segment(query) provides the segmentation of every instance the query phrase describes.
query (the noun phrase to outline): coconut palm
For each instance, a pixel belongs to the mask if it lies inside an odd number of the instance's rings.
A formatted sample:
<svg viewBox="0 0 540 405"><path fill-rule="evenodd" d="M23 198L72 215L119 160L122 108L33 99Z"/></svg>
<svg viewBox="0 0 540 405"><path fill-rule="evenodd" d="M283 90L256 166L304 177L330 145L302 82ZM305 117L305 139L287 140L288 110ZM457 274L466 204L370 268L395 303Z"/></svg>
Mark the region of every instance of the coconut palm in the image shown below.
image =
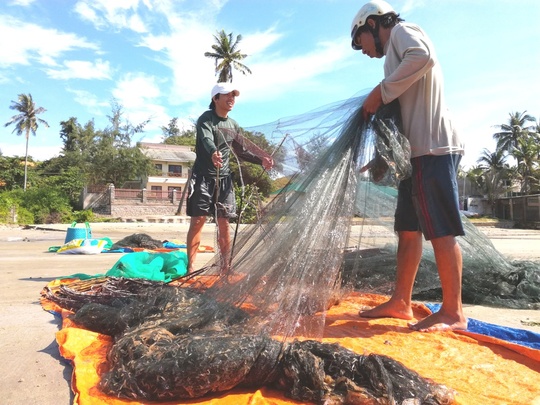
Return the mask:
<svg viewBox="0 0 540 405"><path fill-rule="evenodd" d="M497 148L505 151L516 160L516 164L515 172L521 183L521 191L526 193L530 191L531 185L536 186L537 180L535 177L536 166L538 165L538 144L540 137L538 132L539 128L539 124L534 117L528 115L525 111L521 113L517 112L509 114L510 117L508 123L498 126L502 131L493 135L497 142Z"/></svg>
<svg viewBox="0 0 540 405"><path fill-rule="evenodd" d="M534 117L528 115L525 110L524 112L509 113L509 119L507 124L497 125L497 126L501 131L493 135L493 137L497 142L497 148L512 154L513 150L519 147L519 140L528 136L531 126L527 127L527 123L535 121Z"/></svg>
<svg viewBox="0 0 540 405"><path fill-rule="evenodd" d="M484 148L477 162L482 170L483 184L487 199L493 214L496 199L506 192L512 187L507 186L510 182L509 172L510 172L508 164L504 163L507 157L502 149L498 149L494 152L490 152L489 150Z"/></svg>
<svg viewBox="0 0 540 405"><path fill-rule="evenodd" d="M235 41L233 43L233 33L226 34L223 29L213 36L216 42L212 47L213 52L205 52L204 56L215 59L215 71L218 76L218 82L232 82L233 78L233 69L237 70L246 75L247 73L251 74L251 70L245 65L239 62L248 56L241 53L238 47L242 38L241 34L237 36Z"/></svg>
<svg viewBox="0 0 540 405"><path fill-rule="evenodd" d="M535 123L532 128L535 134L535 135L540 137L540 119L537 119L535 122Z"/></svg>
<svg viewBox="0 0 540 405"><path fill-rule="evenodd" d="M496 172L500 171L505 168L506 157L501 149L498 149L494 152L490 152L488 149L484 148L480 156L477 161L481 166L488 170Z"/></svg>
<svg viewBox="0 0 540 405"><path fill-rule="evenodd" d="M6 127L12 124L15 124L15 129L11 132L16 132L18 136L24 134L26 138L25 163L24 170L24 191L26 191L27 183L28 150L29 138L30 132L35 136L40 123L47 127L50 125L44 120L36 116L46 111L43 107L36 107L31 95L32 94L18 94L18 101L11 101L10 109L18 111L20 113L13 116L4 126Z"/></svg>
<svg viewBox="0 0 540 405"><path fill-rule="evenodd" d="M478 165L472 166L466 174L466 178L470 181L471 185L471 190L470 194L474 194L479 191L479 192L484 193L485 191L485 181L484 176L485 168Z"/></svg>
<svg viewBox="0 0 540 405"><path fill-rule="evenodd" d="M521 181L521 192L527 194L533 189L537 188L539 184L539 179L536 174L539 168L540 154L540 145L538 137L531 133L531 136L519 140L519 147L514 150L513 155L519 163L516 170Z"/></svg>

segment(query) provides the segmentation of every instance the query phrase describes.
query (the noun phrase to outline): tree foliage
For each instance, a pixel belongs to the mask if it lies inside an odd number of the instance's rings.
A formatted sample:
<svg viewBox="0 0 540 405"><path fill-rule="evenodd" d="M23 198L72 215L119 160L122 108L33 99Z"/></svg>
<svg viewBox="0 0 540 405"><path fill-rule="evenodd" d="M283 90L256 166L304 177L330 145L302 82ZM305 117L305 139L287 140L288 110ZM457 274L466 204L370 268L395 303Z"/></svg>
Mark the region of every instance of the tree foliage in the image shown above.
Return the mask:
<svg viewBox="0 0 540 405"><path fill-rule="evenodd" d="M518 162L516 167L517 177L521 184L521 192L525 193L525 194L540 190L540 140L538 134L531 133L528 137L519 140L518 147L514 149L512 155L516 160Z"/></svg>
<svg viewBox="0 0 540 405"><path fill-rule="evenodd" d="M314 134L310 139L305 146L295 143L295 154L298 166L301 172L305 172L310 170L312 164L316 161L317 157L326 151L328 147L327 142L327 137L323 135L319 134Z"/></svg>
<svg viewBox="0 0 540 405"><path fill-rule="evenodd" d="M516 162L515 173L515 179L520 182L520 191L525 194L529 193L534 189L538 190L540 179L538 176L540 153L539 144L540 140L539 125L535 118L525 112L519 112L509 113L509 117L508 122L497 126L501 131L494 134L493 137L497 142L497 151L504 153L514 158Z"/></svg>
<svg viewBox="0 0 540 405"><path fill-rule="evenodd" d="M231 170L234 175L235 182L238 186L247 185L252 185L256 187L258 193L266 197L273 191L273 183L270 177L270 173L266 171L259 165L243 161L238 162L236 159L231 159L230 164ZM283 154L278 150L278 145L274 145L267 140L263 133L244 131L242 135L257 146L274 157L276 171L282 166Z"/></svg>
<svg viewBox="0 0 540 405"><path fill-rule="evenodd" d="M267 199L255 184L246 184L243 188L238 185L235 185L235 194L238 218L242 224L252 224L257 222L263 214L266 206Z"/></svg>
<svg viewBox="0 0 540 405"><path fill-rule="evenodd" d="M114 101L112 107L112 113L109 117L109 126L101 130L96 129L93 120L81 126L74 117L62 122L60 136L64 143L61 156L48 161L45 168L47 172L62 177L74 175L70 168L77 168L79 172L78 176L82 180L82 184L113 184L117 187L121 187L126 182L153 173L155 169L152 164L151 160L144 155L133 141L134 136L142 132L148 121L135 125L123 119L123 108Z"/></svg>
<svg viewBox="0 0 540 405"><path fill-rule="evenodd" d="M492 207L496 199L510 192L514 193L518 185L520 194L540 193L540 122L524 111L509 113L508 122L495 126L500 130L492 136L497 142L495 152L484 149L478 160L479 166L470 169L466 177L477 186L486 196Z"/></svg>
<svg viewBox="0 0 540 405"><path fill-rule="evenodd" d="M167 127L163 126L161 127L164 139L163 142L164 144L173 145L182 145L191 147L195 147L196 141L196 132L194 128L188 129L180 129L178 125L178 118L174 116L169 123Z"/></svg>
<svg viewBox="0 0 540 405"><path fill-rule="evenodd" d="M8 157L0 156L0 190L9 190L7 191L18 189L23 187L24 181L25 172L24 167L24 158L16 156L14 157ZM35 162L31 162L32 164Z"/></svg>
<svg viewBox="0 0 540 405"><path fill-rule="evenodd" d="M494 134L493 137L497 142L497 149L511 154L514 150L519 148L519 141L529 136L531 126L527 127L527 123L536 121L533 117L529 115L525 112L520 113L520 112L509 113L509 118L508 122L497 126L501 131Z"/></svg>
<svg viewBox="0 0 540 405"><path fill-rule="evenodd" d="M57 173L53 173L46 171L42 168L40 169L41 178L40 187L49 187L58 189L74 209L78 210L82 209L81 199L80 201L81 192L87 184L86 181L87 176L81 172L80 168L76 166L68 166L63 168Z"/></svg>
<svg viewBox="0 0 540 405"><path fill-rule="evenodd" d="M492 153L488 150L484 149L477 162L480 164L479 167L482 171L483 178L482 180L484 188L486 192L488 202L491 207L493 213L494 211L496 199L500 197L505 193L510 190L509 184L511 181L511 170L506 162L506 157L501 149Z"/></svg>
<svg viewBox="0 0 540 405"><path fill-rule="evenodd" d="M31 212L21 206L21 202L25 199L21 188L16 190L4 191L0 193L0 223L28 223L26 224L34 223L34 217Z"/></svg>

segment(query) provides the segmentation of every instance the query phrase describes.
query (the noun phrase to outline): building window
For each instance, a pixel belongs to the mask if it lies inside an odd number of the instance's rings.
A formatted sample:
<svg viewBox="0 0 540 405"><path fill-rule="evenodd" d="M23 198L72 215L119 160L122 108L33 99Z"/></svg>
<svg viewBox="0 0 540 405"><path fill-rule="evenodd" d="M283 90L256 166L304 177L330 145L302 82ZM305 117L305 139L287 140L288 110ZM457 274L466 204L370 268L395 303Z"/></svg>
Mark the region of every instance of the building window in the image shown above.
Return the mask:
<svg viewBox="0 0 540 405"><path fill-rule="evenodd" d="M180 165L171 165L173 164L169 165L169 176L174 177L182 177L182 166Z"/></svg>

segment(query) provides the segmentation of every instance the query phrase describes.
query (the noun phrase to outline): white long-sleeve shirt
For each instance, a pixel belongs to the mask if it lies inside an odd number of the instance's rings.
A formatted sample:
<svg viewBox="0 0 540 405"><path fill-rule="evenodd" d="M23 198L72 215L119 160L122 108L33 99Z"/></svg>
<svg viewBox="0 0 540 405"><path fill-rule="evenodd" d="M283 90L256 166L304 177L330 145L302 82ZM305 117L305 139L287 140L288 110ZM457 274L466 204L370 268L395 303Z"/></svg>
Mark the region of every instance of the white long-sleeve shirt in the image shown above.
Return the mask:
<svg viewBox="0 0 540 405"><path fill-rule="evenodd" d="M411 147L411 157L427 155L464 154L464 146L450 118L444 98L443 74L435 54L433 45L421 28L414 24L401 22L393 28L384 49L385 59L384 68L385 78L381 83L382 98L385 105L398 98L400 104L404 134L409 140Z"/></svg>

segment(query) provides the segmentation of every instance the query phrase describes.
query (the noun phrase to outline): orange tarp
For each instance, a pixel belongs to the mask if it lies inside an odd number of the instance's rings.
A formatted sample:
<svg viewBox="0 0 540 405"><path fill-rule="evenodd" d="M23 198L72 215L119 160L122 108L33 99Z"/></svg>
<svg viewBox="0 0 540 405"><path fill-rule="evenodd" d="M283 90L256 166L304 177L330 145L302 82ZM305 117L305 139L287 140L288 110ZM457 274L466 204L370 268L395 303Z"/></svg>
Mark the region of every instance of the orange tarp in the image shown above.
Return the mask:
<svg viewBox="0 0 540 405"><path fill-rule="evenodd" d="M375 305L385 300L382 296L353 294L328 311L323 342L337 343L360 354L372 352L387 355L401 362L421 375L454 389L458 403L466 405L511 405L540 404L540 354L538 350L529 349L494 338L467 333L444 332L428 333L415 332L408 329L406 321L393 319L367 320L357 316L359 307ZM63 313L63 328L56 334L62 356L72 361L74 368L72 386L75 396L74 404L125 404L136 405L142 403L105 396L97 387L100 372L106 364L106 355L111 343L110 337L75 327L66 317L67 313ZM171 402L166 404L243 405L279 405L304 404L286 398L281 392L266 388L258 390L233 390L217 396L195 400ZM429 314L429 309L421 304L414 307L417 319Z"/></svg>

